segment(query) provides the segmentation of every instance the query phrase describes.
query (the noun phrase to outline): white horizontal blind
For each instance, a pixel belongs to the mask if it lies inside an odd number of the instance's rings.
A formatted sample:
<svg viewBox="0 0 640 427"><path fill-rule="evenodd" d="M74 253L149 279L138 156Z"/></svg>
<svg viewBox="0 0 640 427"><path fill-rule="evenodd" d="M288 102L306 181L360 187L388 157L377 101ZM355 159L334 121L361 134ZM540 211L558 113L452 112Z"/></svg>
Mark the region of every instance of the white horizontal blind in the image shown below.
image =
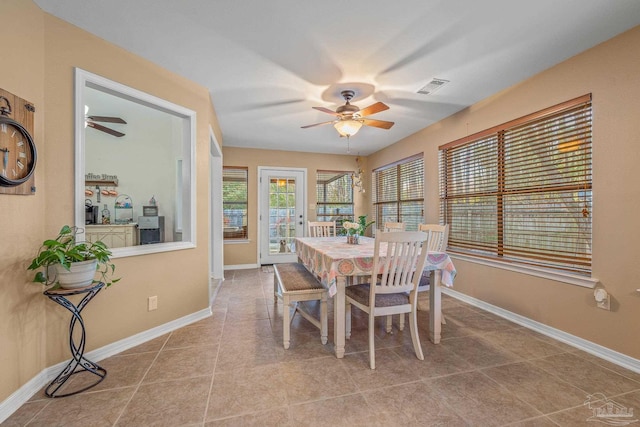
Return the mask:
<svg viewBox="0 0 640 427"><path fill-rule="evenodd" d="M417 230L418 224L423 223L424 189L424 174L423 157L421 155L409 158L392 165L388 165L373 172L373 192L374 218L378 229L382 229L385 222L405 222L407 230Z"/></svg>
<svg viewBox="0 0 640 427"><path fill-rule="evenodd" d="M588 95L514 121L440 148L440 180L441 222L450 223L449 250L500 258L504 260L554 268L587 274L591 271L592 205L592 118L591 97Z"/></svg>

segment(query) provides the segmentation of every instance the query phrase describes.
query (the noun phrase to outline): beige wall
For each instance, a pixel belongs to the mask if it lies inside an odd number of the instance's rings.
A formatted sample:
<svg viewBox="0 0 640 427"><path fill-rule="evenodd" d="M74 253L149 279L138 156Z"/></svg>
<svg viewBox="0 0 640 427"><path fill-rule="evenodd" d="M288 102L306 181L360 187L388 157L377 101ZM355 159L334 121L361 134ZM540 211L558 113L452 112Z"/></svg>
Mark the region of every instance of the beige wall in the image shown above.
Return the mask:
<svg viewBox="0 0 640 427"><path fill-rule="evenodd" d="M43 12L29 0L5 0L0 3L0 14L3 18L3 65L0 69L2 88L34 103L37 109L35 117L35 139L39 154L36 172L36 196L0 196L0 281L3 291L0 309L0 402L45 368L68 358L67 330L70 314L43 296L40 286L29 282L33 275L25 269L42 241L58 231L63 224L71 224L74 218L74 201L72 189L74 185L73 70L76 66L193 110L197 113L197 150L196 154L197 210L196 249L115 259L117 274L122 280L96 297L83 313L87 327L88 351L206 308L208 299L209 174L208 163L210 122L219 138L220 134L207 89L169 72ZM147 296L158 295L159 310L151 312L146 311Z"/></svg>
<svg viewBox="0 0 640 427"><path fill-rule="evenodd" d="M357 167L355 160L356 156L319 154L309 153L223 147L223 166L237 166L248 167L249 177L248 195L249 199L248 212L248 243L241 243L225 244L224 251L224 264L233 266L242 265L254 265L258 263L258 237L257 232L258 208L257 204L258 196L258 167L262 166L290 168L307 168L307 205L316 205L316 194L315 183L317 170L344 171L354 171ZM356 215L364 214L370 192L362 193L355 191L354 196L355 211ZM315 211L307 208L308 220L315 220ZM369 188L369 177L365 176L365 188ZM366 166L366 158L361 163L363 170Z"/></svg>
<svg viewBox="0 0 640 427"><path fill-rule="evenodd" d="M438 146L457 139L587 93L593 93L593 190L594 200L593 223L593 277L598 278L614 298L611 312L595 308L592 290L575 286L456 260L459 274L455 282L455 290L636 358L640 358L640 293L635 291L640 285L640 222L638 218L640 209L640 138L640 54L640 26L531 78L368 157L369 167L374 168L421 151L425 152L425 215L428 222L438 222Z"/></svg>

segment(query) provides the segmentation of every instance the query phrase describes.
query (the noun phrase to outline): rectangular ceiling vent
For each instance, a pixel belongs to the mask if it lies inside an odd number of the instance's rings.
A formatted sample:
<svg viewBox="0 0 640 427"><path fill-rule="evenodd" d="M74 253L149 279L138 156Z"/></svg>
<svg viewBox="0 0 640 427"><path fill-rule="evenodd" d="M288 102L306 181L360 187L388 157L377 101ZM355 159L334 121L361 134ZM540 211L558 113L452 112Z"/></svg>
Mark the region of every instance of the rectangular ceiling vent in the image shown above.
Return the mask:
<svg viewBox="0 0 640 427"><path fill-rule="evenodd" d="M450 82L447 80L435 78L428 83L423 87L419 89L417 93L428 95L432 94L435 92L447 83Z"/></svg>

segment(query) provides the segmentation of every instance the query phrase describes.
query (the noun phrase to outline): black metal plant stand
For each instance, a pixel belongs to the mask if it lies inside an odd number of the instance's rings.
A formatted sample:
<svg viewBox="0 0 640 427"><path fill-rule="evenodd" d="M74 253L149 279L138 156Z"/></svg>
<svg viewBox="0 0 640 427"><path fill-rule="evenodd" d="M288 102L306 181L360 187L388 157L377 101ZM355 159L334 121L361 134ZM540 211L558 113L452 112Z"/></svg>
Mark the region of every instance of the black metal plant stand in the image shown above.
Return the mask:
<svg viewBox="0 0 640 427"><path fill-rule="evenodd" d="M97 293L105 287L105 283L100 282L83 288L75 289L62 289L48 290L44 292L46 296L70 311L72 315L69 328L69 342L72 358L67 365L45 390L46 396L54 398L74 395L84 391L98 384L106 377L107 371L95 363L89 360L84 357L86 335L84 323L81 314L82 309L89 303ZM66 393L57 393L61 388L69 379L72 375L86 371L98 376L96 381L81 389ZM86 294L77 306L70 302L66 297L81 294ZM74 338L74 330L78 322L80 326L80 337L78 343Z"/></svg>

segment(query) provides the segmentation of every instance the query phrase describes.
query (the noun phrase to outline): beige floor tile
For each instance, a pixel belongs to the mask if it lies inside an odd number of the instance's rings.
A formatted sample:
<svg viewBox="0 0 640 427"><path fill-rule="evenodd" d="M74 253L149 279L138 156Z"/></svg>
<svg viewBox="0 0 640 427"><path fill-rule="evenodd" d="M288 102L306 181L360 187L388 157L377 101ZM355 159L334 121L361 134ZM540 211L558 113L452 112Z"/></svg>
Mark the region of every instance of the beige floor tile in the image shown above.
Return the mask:
<svg viewBox="0 0 640 427"><path fill-rule="evenodd" d="M325 345L322 344L319 330L315 328L315 332L310 333L292 332L289 349L283 351L283 357L282 361L286 362L290 361L311 359L330 356L334 358L334 347L329 343ZM276 341L278 344L283 345L281 339Z"/></svg>
<svg viewBox="0 0 640 427"><path fill-rule="evenodd" d="M583 403L586 397L585 392L555 377L549 375L541 369L528 362L521 362L485 369L481 371L497 382L505 387L521 400L528 403L542 413L547 414L574 407Z"/></svg>
<svg viewBox="0 0 640 427"><path fill-rule="evenodd" d="M226 372L215 373L208 405L206 421L252 413L258 411L264 411L288 405L286 389L281 366L275 365L265 366L248 369L242 369Z"/></svg>
<svg viewBox="0 0 640 427"><path fill-rule="evenodd" d="M209 390L211 385L211 376L192 378L141 385L129 403L116 425L125 427L144 426L181 426L196 423L203 424Z"/></svg>
<svg viewBox="0 0 640 427"><path fill-rule="evenodd" d="M118 355L105 359L99 362L102 367L107 370L107 374L104 380L89 390L92 392L100 390L127 387L134 386L140 383L152 364L158 354L157 352ZM74 375L73 381L70 386L71 389L80 389L96 381L96 376L87 372Z"/></svg>
<svg viewBox="0 0 640 427"><path fill-rule="evenodd" d="M541 417L537 417L526 420L516 422L504 425L510 427L557 427L558 425L549 418L545 416Z"/></svg>
<svg viewBox="0 0 640 427"><path fill-rule="evenodd" d="M286 389L287 396L289 404L293 404L308 401L322 399L347 394L355 393L357 390L356 384L347 373L342 363L332 356L309 360L283 363L282 366L282 376Z"/></svg>
<svg viewBox="0 0 640 427"><path fill-rule="evenodd" d="M228 341L221 345L218 355L215 367L215 373L243 369L247 369L279 363L283 360L284 352L281 341L277 341L270 335L256 337L252 339L247 339L232 341Z"/></svg>
<svg viewBox="0 0 640 427"><path fill-rule="evenodd" d="M136 389L132 387L131 388L111 390L80 394L58 399L54 399L27 425L48 427L61 426L67 427L106 426L113 426Z"/></svg>
<svg viewBox="0 0 640 427"><path fill-rule="evenodd" d="M272 327L270 319L260 319L258 320L248 320L238 321L226 320L220 340L221 346L232 345L239 341L248 341L268 336L272 336Z"/></svg>
<svg viewBox="0 0 640 427"><path fill-rule="evenodd" d="M418 379L415 373L409 369L407 363L397 354L391 349L380 349L376 351L376 370L371 370L369 366L369 352L363 352L348 354L341 360L345 367L349 375L356 384L359 391L363 391L388 386L401 384L414 381Z"/></svg>
<svg viewBox="0 0 640 427"><path fill-rule="evenodd" d="M640 389L640 383L622 376L613 371L585 360L571 353L564 353L557 355L551 356L541 359L533 360L532 363L549 373L558 377L583 390L586 394L601 393L607 396L613 396L631 391Z"/></svg>
<svg viewBox="0 0 640 427"><path fill-rule="evenodd" d="M199 326L188 326L172 332L164 347L166 349L171 349L187 347L208 346L219 344L223 325L203 325Z"/></svg>
<svg viewBox="0 0 640 427"><path fill-rule="evenodd" d="M279 408L277 409L253 413L240 416L216 420L205 423L205 427L282 427L293 426L290 420L288 408Z"/></svg>
<svg viewBox="0 0 640 427"><path fill-rule="evenodd" d="M7 419L1 423L2 427L18 427L27 425L27 423L36 417L52 400L48 399L49 400L42 400L30 402L23 405Z"/></svg>
<svg viewBox="0 0 640 427"><path fill-rule="evenodd" d="M613 371L625 377L633 380L640 383L640 373L637 373L608 361L585 352L577 350L577 351L572 352L577 356L595 364L603 367Z"/></svg>
<svg viewBox="0 0 640 427"><path fill-rule="evenodd" d="M470 337L453 338L441 341L440 345L450 350L458 356L476 368L480 368L494 366L514 362L521 359L504 349L497 347L490 342L477 336L468 336Z"/></svg>
<svg viewBox="0 0 640 427"><path fill-rule="evenodd" d="M549 415L550 419L562 426L607 425L616 425L620 426L625 425L633 426L640 423L638 412L640 405L640 390L625 394L613 397L600 394L591 399L586 399L583 404L574 408ZM606 406L608 403L618 408L627 410L627 416L607 417Z"/></svg>
<svg viewBox="0 0 640 427"><path fill-rule="evenodd" d="M365 398L359 394L355 394L291 406L290 412L293 425L300 426L318 426L323 427L330 426L334 427L361 426L396 426L402 424L381 409L367 404Z"/></svg>
<svg viewBox="0 0 640 427"><path fill-rule="evenodd" d="M420 360L416 357L412 346L404 346L393 349L407 364L409 370L415 372L416 377L421 378L429 378L448 375L475 369L473 365L456 355L454 351L443 345L436 345L427 340L422 340L422 345L424 360Z"/></svg>
<svg viewBox="0 0 640 427"><path fill-rule="evenodd" d="M160 351L166 342L170 335L171 334L166 334L159 337L146 342L142 344L132 348L119 353L121 355L131 354L144 353L155 351Z"/></svg>
<svg viewBox="0 0 640 427"><path fill-rule="evenodd" d="M179 349L165 349L160 352L143 380L143 384L147 383L196 377L205 376L210 376L213 372L215 362L216 352L219 346L203 346L201 347L191 347Z"/></svg>
<svg viewBox="0 0 640 427"><path fill-rule="evenodd" d="M479 372L467 372L434 379L428 379L424 380L432 389L436 390L451 408L471 425L486 426L493 426L505 424L540 416L541 413L509 392L503 387Z"/></svg>
<svg viewBox="0 0 640 427"><path fill-rule="evenodd" d="M523 332L524 327L506 330L491 332L482 335L484 339L492 343L497 347L507 350L523 359L530 359L544 357L556 354L562 353L563 349L538 339L531 335Z"/></svg>
<svg viewBox="0 0 640 427"><path fill-rule="evenodd" d="M449 407L437 391L424 382L419 381L412 383L378 389L362 393L369 405L376 408L384 408L385 412L393 415L394 419L402 421L403 425L428 426L433 425L462 426L466 424L464 420Z"/></svg>

